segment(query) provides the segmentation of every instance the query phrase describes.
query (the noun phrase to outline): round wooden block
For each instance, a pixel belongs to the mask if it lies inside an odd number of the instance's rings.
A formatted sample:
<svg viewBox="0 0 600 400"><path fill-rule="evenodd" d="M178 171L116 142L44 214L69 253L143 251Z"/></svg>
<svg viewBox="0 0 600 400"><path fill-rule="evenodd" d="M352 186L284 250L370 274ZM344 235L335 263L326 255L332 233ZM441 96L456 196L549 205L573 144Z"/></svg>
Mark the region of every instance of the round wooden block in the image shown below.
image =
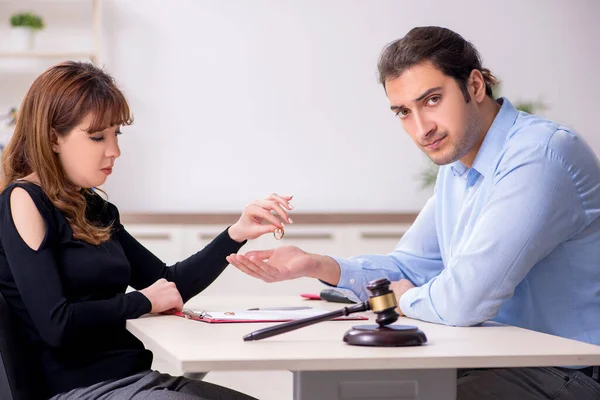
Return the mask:
<svg viewBox="0 0 600 400"><path fill-rule="evenodd" d="M427 342L425 334L415 326L399 325L390 325L383 327L376 325L363 325L359 326L355 326L344 334L343 341L351 345L392 347L399 346L417 346Z"/></svg>

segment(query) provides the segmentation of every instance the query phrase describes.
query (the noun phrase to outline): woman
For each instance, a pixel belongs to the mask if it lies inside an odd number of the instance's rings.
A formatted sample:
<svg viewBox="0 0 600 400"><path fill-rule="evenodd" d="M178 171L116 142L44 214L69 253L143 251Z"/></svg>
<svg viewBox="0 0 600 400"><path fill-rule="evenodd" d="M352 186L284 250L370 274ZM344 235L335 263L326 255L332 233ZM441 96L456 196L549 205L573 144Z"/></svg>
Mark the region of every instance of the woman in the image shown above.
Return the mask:
<svg viewBox="0 0 600 400"><path fill-rule="evenodd" d="M105 182L120 154L118 139L121 126L132 122L128 104L110 76L88 63L66 62L50 68L35 80L23 101L13 136L2 157L3 174L0 189L0 289L17 321L19 330L29 349L28 366L39 365L44 386L44 396L58 399L250 399L246 395L209 383L161 374L150 370L152 355L125 327L125 321L149 313L166 313L181 309L185 302L211 284L227 266L226 256L238 251L245 242L282 227L282 221L290 222L287 213L291 198L274 195L248 205L237 222L224 231L205 248L187 259L168 267L129 235L120 222L117 208L103 199L94 189ZM125 294L128 285L137 290Z"/></svg>

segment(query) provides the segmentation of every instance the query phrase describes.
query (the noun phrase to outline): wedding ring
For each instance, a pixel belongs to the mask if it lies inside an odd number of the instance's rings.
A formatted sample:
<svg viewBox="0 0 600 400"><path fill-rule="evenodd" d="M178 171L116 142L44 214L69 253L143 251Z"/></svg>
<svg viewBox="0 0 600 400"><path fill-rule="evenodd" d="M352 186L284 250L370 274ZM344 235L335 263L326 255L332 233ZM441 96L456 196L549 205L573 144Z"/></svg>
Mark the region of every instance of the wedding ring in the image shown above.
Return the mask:
<svg viewBox="0 0 600 400"><path fill-rule="evenodd" d="M274 232L273 234L275 239L277 240L281 240L284 236L284 229L282 228L277 228Z"/></svg>

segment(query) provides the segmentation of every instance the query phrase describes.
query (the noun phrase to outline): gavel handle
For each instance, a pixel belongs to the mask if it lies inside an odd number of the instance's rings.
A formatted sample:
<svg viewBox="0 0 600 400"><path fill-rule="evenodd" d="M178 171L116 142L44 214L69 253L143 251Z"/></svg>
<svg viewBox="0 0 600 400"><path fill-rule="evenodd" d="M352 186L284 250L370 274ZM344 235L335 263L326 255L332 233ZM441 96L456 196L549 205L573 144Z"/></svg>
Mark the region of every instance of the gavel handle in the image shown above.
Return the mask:
<svg viewBox="0 0 600 400"><path fill-rule="evenodd" d="M366 301L356 305L339 310L320 315L299 320L292 321L255 331L248 334L243 337L244 341L249 341L258 340L284 333L320 322L330 320L337 317L346 316L350 314L369 310L370 308L368 301Z"/></svg>

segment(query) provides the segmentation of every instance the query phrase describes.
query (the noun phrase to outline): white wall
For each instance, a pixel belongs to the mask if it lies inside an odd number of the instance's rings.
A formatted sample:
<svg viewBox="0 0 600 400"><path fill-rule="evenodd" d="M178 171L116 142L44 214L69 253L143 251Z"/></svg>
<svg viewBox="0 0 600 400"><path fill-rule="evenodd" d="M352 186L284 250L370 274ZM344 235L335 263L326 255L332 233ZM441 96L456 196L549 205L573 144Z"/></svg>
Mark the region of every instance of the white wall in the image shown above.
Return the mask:
<svg viewBox="0 0 600 400"><path fill-rule="evenodd" d="M105 66L117 79L131 103L137 121L121 135L122 155L106 187L110 197L123 211L239 211L245 203L274 191L295 194L298 211L417 211L431 193L420 190L419 174L428 162L403 131L389 110L387 100L376 79L376 60L383 45L404 35L414 25L441 25L454 29L477 46L484 58L484 63L503 80L503 94L514 100L542 98L550 107L542 114L577 128L600 154L600 138L592 116L598 111L600 87L599 72L600 2L593 0L554 0L483 2L475 0L379 1L339 0L266 0L194 1L104 0Z"/></svg>
<svg viewBox="0 0 600 400"><path fill-rule="evenodd" d="M36 34L34 50L46 52L66 52L89 51L92 43L91 28L92 0L0 0L0 56L0 111L0 116L4 116L11 107L18 107L23 97L30 86L34 78L40 74L51 65L63 60L50 58L5 57L13 48L9 22L12 14L18 12L30 11L41 16L46 26L44 30ZM0 126L0 144L6 144L12 132L12 128L7 129L2 122Z"/></svg>

